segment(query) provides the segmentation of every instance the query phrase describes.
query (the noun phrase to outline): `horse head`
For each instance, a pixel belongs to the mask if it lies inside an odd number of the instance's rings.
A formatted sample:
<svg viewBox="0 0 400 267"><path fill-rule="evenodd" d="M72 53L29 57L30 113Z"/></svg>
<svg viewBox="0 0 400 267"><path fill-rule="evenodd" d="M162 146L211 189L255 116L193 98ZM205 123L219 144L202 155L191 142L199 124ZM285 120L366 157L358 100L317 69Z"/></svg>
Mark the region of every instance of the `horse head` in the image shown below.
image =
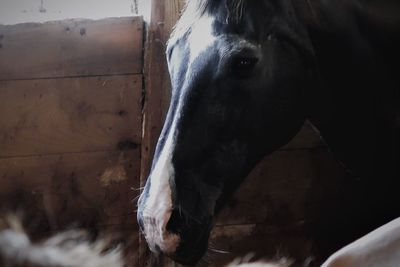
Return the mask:
<svg viewBox="0 0 400 267"><path fill-rule="evenodd" d="M275 150L286 143L298 132L306 117L306 96L314 61L312 49L305 27L297 16L291 1L211 0L191 0L171 36L166 52L172 87L172 96L169 111L156 150L150 175L139 201L138 220L152 252L161 252L184 264L194 264L205 252L214 217L257 162L266 154Z"/></svg>

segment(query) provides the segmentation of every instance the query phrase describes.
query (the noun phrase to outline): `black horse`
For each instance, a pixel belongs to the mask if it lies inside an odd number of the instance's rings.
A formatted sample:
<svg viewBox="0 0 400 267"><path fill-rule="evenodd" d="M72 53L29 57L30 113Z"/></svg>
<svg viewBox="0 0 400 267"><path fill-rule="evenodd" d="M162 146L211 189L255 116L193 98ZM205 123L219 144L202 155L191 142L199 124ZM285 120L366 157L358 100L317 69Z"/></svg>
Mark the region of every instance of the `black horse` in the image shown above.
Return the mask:
<svg viewBox="0 0 400 267"><path fill-rule="evenodd" d="M166 52L173 91L169 111L156 150L151 173L139 202L138 220L152 251L165 253L180 263L192 264L199 260L205 251L215 215L254 166L265 155L285 144L296 134L307 118L316 127L334 154L354 176L360 179L361 196L369 215L363 219L383 223L400 215L399 137L400 121L400 6L397 1L366 0L190 0L172 35Z"/></svg>

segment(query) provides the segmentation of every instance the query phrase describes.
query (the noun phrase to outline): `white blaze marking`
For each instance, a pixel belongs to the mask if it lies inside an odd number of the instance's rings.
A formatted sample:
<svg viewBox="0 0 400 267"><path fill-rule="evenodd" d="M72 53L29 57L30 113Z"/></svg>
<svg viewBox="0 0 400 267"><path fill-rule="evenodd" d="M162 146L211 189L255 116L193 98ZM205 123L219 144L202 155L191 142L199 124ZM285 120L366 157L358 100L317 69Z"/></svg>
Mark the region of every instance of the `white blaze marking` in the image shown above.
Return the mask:
<svg viewBox="0 0 400 267"><path fill-rule="evenodd" d="M195 59L215 42L216 38L212 33L212 27L214 19L207 15L202 16L192 27L191 32L189 35L188 42L190 46L190 64L194 62Z"/></svg>
<svg viewBox="0 0 400 267"><path fill-rule="evenodd" d="M179 236L168 232L166 226L172 214L172 193L169 180L174 178L174 169L172 163L172 153L174 142L173 130L176 125L172 125L170 133L169 133L163 149L150 177L150 184L149 197L145 202L145 206L143 212L143 220L145 233L145 237L151 250L155 252L155 247L158 246L163 253L169 254L175 252L180 240Z"/></svg>
<svg viewBox="0 0 400 267"><path fill-rule="evenodd" d="M163 253L170 254L175 253L180 241L180 237L167 231L166 226L172 214L172 193L170 185L170 181L174 178L174 169L172 163L172 153L174 146L174 130L176 126L176 122L177 118L175 118L168 136L159 158L150 176L150 186L148 198L145 202L145 206L143 212L143 220L145 236L151 250L156 253L156 245L160 248ZM204 16L193 25L192 32L189 36L188 42L190 45L190 61L189 66L204 51L214 43L215 38L212 34L212 25L213 19L208 16ZM190 70L186 72L191 73ZM179 105L177 108L179 112Z"/></svg>

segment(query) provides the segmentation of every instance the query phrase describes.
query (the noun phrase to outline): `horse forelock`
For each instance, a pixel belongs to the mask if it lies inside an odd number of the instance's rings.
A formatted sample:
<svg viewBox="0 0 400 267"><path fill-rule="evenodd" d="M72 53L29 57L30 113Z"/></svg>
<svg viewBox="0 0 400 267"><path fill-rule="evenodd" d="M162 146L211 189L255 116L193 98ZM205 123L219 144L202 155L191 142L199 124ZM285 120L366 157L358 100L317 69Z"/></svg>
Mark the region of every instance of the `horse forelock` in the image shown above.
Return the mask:
<svg viewBox="0 0 400 267"><path fill-rule="evenodd" d="M241 17L243 13L245 3L249 0L196 0L189 0L189 2L196 2L196 5L200 12L204 14L204 13L208 12L209 13L213 13L217 10L219 6L223 4L226 11L227 11L227 15L226 19L236 21L240 20Z"/></svg>
<svg viewBox="0 0 400 267"><path fill-rule="evenodd" d="M183 37L189 33L194 23L204 16L213 16L217 18L226 24L231 23L239 23L243 16L245 7L248 0L188 0L185 7L182 15L180 19L174 28L168 43L169 44L173 43L179 39ZM220 7L223 5L222 10Z"/></svg>

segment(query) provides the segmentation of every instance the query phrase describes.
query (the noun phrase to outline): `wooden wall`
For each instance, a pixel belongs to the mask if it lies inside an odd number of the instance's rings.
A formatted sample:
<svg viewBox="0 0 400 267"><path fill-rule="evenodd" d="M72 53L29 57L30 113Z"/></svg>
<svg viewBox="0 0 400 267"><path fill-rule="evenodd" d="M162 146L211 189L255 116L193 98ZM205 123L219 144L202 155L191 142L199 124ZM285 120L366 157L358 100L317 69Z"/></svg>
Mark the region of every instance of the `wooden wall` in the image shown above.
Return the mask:
<svg viewBox="0 0 400 267"><path fill-rule="evenodd" d="M73 20L40 24L23 24L12 26L0 26L0 201L2 210L20 210L28 228L34 230L35 236L67 227L83 226L118 235L134 252L138 248L138 238L134 199L139 193L139 186L142 121L142 89L143 21L139 16L131 18L107 19L97 21ZM130 265L137 266L137 254L131 254Z"/></svg>

